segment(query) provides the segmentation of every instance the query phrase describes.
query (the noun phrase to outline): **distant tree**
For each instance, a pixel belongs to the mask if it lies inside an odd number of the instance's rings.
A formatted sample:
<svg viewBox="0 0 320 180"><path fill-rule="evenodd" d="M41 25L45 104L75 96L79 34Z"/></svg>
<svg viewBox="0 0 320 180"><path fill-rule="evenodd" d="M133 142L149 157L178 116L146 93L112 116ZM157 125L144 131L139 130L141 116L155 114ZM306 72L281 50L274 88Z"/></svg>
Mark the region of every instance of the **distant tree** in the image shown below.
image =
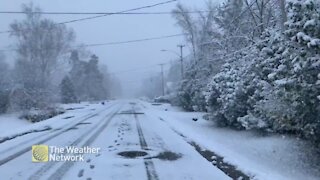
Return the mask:
<svg viewBox="0 0 320 180"><path fill-rule="evenodd" d="M8 99L9 91L10 78L9 75L9 69L8 65L3 61L5 61L5 57L4 55L0 53L0 113L5 113L9 105L9 97Z"/></svg>
<svg viewBox="0 0 320 180"><path fill-rule="evenodd" d="M70 78L75 88L75 90L76 94L80 101L86 99L83 97L85 93L84 86L84 79L86 75L85 73L86 63L85 61L81 61L79 58L79 54L77 50L73 50L75 51L72 51L70 59L71 63L71 69L69 73Z"/></svg>
<svg viewBox="0 0 320 180"><path fill-rule="evenodd" d="M106 91L106 95L105 96L109 98L111 94L111 88L112 84L110 75L108 69L108 67L107 66L103 64L104 65L100 65L99 68L99 70L101 73L103 77L103 87L104 87Z"/></svg>
<svg viewBox="0 0 320 180"><path fill-rule="evenodd" d="M82 87L86 89L86 92L90 100L99 100L103 99L107 97L107 93L106 89L104 85L104 79L103 75L99 70L98 63L99 61L97 56L96 55L92 55L86 67L85 85L86 86Z"/></svg>
<svg viewBox="0 0 320 180"><path fill-rule="evenodd" d="M74 39L74 34L72 30L67 29L65 25L58 25L51 20L44 18L43 19L39 13L33 13L34 11L38 12L42 10L36 8L31 4L27 5L23 5L22 9L26 14L26 18L20 21L16 21L11 24L11 36L15 37L17 42L17 58L14 72L16 81L32 99L36 103L33 105L40 107L44 107L46 103L50 103L49 99L51 92L50 92L52 73L57 66L59 58L68 51L71 43Z"/></svg>
<svg viewBox="0 0 320 180"><path fill-rule="evenodd" d="M186 12L190 11L188 8L181 4L178 4L174 10L173 10L172 14L177 24L182 30L185 34L186 41L191 47L192 52L194 61L202 60L204 59L208 59L210 55L216 51L217 47L221 48L221 45L215 40L221 38L221 34L219 33L217 25L215 23L214 19L216 12L217 7L214 5L212 1L208 1L206 5L206 12L202 12L200 11L194 16Z"/></svg>
<svg viewBox="0 0 320 180"><path fill-rule="evenodd" d="M70 78L74 85L77 96L80 100L88 101L89 100L99 100L107 98L108 94L107 89L105 86L105 78L101 72L100 72L98 64L98 57L94 55L93 54L88 62L80 60L78 55L78 51L75 51L71 54L72 68L70 72Z"/></svg>
<svg viewBox="0 0 320 180"><path fill-rule="evenodd" d="M180 87L174 88L178 91L176 94L177 98L171 102L176 102L187 110L205 111L205 98L202 92L206 87L208 81L208 77L219 72L223 63L215 56L219 56L226 51L226 47L225 42L229 37L222 33L221 28L227 20L231 21L225 17L225 19L220 18L221 24L217 23L217 15L219 15L218 7L209 0L206 5L206 12L200 12L195 15L186 12L190 10L181 4L179 4L173 12L173 16L182 30L186 33L186 40L192 48L193 53L193 57L185 58L185 62L186 72L183 79L180 83L175 83ZM238 41L242 43L244 41Z"/></svg>
<svg viewBox="0 0 320 180"><path fill-rule="evenodd" d="M60 91L62 103L73 103L77 102L77 96L76 98L74 87L69 77L67 76L65 76L60 85Z"/></svg>
<svg viewBox="0 0 320 180"><path fill-rule="evenodd" d="M192 50L192 52L195 60L197 57L197 38L198 40L197 28L196 23L193 17L188 13L186 12L190 11L188 8L183 5L179 3L173 11L172 14L175 19L176 19L178 27L179 26L180 26L183 32L187 34L185 35L187 42L191 44Z"/></svg>

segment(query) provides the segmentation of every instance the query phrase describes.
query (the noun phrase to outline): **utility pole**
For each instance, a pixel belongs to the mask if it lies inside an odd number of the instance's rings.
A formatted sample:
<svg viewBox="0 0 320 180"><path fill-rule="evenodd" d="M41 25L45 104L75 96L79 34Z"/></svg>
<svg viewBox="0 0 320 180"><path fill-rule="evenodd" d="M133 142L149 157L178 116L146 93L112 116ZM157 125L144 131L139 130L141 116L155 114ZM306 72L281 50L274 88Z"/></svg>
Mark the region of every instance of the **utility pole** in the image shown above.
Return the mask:
<svg viewBox="0 0 320 180"><path fill-rule="evenodd" d="M184 76L184 72L183 57L183 48L186 46L184 45L178 45L178 46L180 49L180 55L181 69L181 77L183 80Z"/></svg>
<svg viewBox="0 0 320 180"><path fill-rule="evenodd" d="M164 75L163 68L164 64L159 64L161 67L161 71L162 85L162 96L166 95L165 94L164 80Z"/></svg>

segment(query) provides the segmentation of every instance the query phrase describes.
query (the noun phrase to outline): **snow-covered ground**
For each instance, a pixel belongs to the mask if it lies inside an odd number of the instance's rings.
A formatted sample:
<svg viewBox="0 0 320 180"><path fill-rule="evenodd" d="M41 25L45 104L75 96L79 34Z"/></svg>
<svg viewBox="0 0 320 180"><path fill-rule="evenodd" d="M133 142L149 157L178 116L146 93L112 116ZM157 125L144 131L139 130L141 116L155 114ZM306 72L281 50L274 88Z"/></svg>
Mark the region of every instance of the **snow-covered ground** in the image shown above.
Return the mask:
<svg viewBox="0 0 320 180"><path fill-rule="evenodd" d="M21 127L24 127L33 123L27 121L23 119L19 119L19 117L20 115L16 113L11 113L13 114L6 114L0 115L0 136L5 133L6 133L6 131L14 129Z"/></svg>
<svg viewBox="0 0 320 180"><path fill-rule="evenodd" d="M21 113L7 114L1 115L0 118L0 139L6 137L11 137L22 133L31 131L36 130L40 130L46 127L49 127L53 129L55 128L59 128L63 126L72 120L72 119L86 115L91 111L94 111L100 108L101 110L101 106L99 103L93 104L85 102L84 103L76 104L64 104L58 105L61 107L65 109L66 113L56 116L47 120L36 123L32 123L24 119L20 119Z"/></svg>
<svg viewBox="0 0 320 180"><path fill-rule="evenodd" d="M320 175L319 170L319 165L316 161L317 158L310 158L312 152L308 151L308 144L300 140L282 135L273 135L265 136L252 132L246 132L217 127L213 122L202 119L204 113L190 112L184 112L179 109L168 104L159 105L142 102L147 114L152 114L157 116L162 119L173 129L184 135L187 140L196 142L203 148L213 151L223 157L225 161L229 162L245 173L256 179L286 179L291 180L295 179L299 180L304 179L319 179ZM199 121L193 121L192 118L197 118Z"/></svg>
<svg viewBox="0 0 320 180"><path fill-rule="evenodd" d="M106 105L96 104L89 105L87 109L82 109L77 117L65 120L63 117L78 114L74 113L65 114L59 118L58 116L49 120L37 124L53 127L50 130L37 133L28 134L0 143L0 173L2 178L9 179L108 179L112 180L117 179L121 180L126 179L142 180L146 179L150 180L167 179L199 179L203 180L210 179L232 179L225 174L206 160L178 135L174 132L165 124L152 115L145 115L139 104L128 101L116 101ZM31 162L31 146L35 144L45 144L49 146L56 146L63 147L68 146L101 148L100 152L96 154L85 154L85 162L56 162L52 161L45 163L35 163ZM33 129L41 125L33 125L29 127ZM21 128L15 132L19 133ZM61 121L69 121L64 123Z"/></svg>
<svg viewBox="0 0 320 180"><path fill-rule="evenodd" d="M26 179L82 179L125 180L129 179L136 180L177 180L188 179L192 180L233 179L317 179L317 174L307 164L302 162L301 157L303 157L295 139L287 138L282 138L278 136L260 137L251 133L218 128L212 123L202 119L203 113L188 113L166 104L154 104L136 100L111 101L104 105L98 103L90 104L65 105L66 113L42 122L33 124L27 124L7 131L1 134L2 138L19 134L21 135L0 143L0 171L1 179L11 179L15 180ZM67 146L100 148L99 152L91 154L84 154L84 161L74 162L60 162L52 161L44 163L37 163L31 162L31 146L37 144L44 144L50 146L63 147ZM23 134L31 130L42 130L25 134ZM199 118L195 123L191 118ZM80 153L73 153L74 156Z"/></svg>

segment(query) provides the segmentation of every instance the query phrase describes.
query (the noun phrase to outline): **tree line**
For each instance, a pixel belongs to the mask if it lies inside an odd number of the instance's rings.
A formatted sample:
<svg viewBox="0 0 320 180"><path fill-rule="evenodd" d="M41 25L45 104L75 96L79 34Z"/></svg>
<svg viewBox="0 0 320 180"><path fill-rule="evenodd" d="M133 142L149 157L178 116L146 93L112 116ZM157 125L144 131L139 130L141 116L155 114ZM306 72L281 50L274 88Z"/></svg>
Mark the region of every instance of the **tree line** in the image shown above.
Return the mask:
<svg viewBox="0 0 320 180"><path fill-rule="evenodd" d="M75 46L75 34L72 29L63 24L59 24L48 18L42 17L40 13L32 13L35 12L41 12L40 8L36 7L32 4L23 4L22 9L26 16L23 20L16 20L10 26L10 36L14 41L15 57L13 67L11 67L6 63L5 56L0 53L0 114L9 111L23 111L33 109L44 109L50 107L59 102L66 103L74 103L82 101L88 101L101 100L110 97L111 86L114 81L110 76L106 66L99 64L99 58L91 52L80 46Z"/></svg>
<svg viewBox="0 0 320 180"><path fill-rule="evenodd" d="M186 72L183 79L176 81L176 92L170 95L171 101L189 111L206 111L210 114L210 118L220 125L241 129L255 129L270 132L291 133L309 140L319 145L320 141L320 3L316 0L228 0L220 5L215 5L211 2L206 3L207 12L201 12L196 15L188 14L189 8L180 3L174 11L173 16L176 20L177 24L186 34L185 38L192 53L186 66Z"/></svg>

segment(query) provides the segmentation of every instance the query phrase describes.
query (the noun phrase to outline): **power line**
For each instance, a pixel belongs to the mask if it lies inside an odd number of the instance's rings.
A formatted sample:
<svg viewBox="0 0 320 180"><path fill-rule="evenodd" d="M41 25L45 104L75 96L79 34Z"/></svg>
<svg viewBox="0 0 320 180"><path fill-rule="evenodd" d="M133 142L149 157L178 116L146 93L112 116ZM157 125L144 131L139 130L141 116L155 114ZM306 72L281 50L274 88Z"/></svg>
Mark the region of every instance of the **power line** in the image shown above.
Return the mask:
<svg viewBox="0 0 320 180"><path fill-rule="evenodd" d="M172 0L164 2L163 2L151 5L140 7L139 8L135 8L127 10L116 12L115 13L125 13L129 12L143 9L150 8L162 5L168 4L174 2L178 1L176 0ZM113 14L107 14L95 16L84 18L72 20L59 23L57 24L66 24L80 21L89 20L93 19L107 16L112 15L114 15L114 12Z"/></svg>
<svg viewBox="0 0 320 180"><path fill-rule="evenodd" d="M135 11L143 9L150 8L162 5L168 4L174 2L178 1L176 0L169 0L171 1L167 1L150 5L140 7L126 10L121 11L113 13L106 14L94 16L83 18L70 20L54 24L57 25L59 25L72 23L82 21L94 19L107 16L113 15L121 13L127 13L133 11ZM0 31L0 34L9 33L13 32L14 31L6 30L8 31Z"/></svg>
<svg viewBox="0 0 320 180"><path fill-rule="evenodd" d="M125 41L111 42L96 44L87 44L75 46L72 47L92 47L114 45L127 44L141 42L151 41L155 40L166 39L176 37L183 36L186 34L176 34L172 35L162 36L154 37L139 39ZM15 51L18 49L13 49L14 48L10 49L0 49L0 51Z"/></svg>
<svg viewBox="0 0 320 180"><path fill-rule="evenodd" d="M35 14L50 15L102 15L100 14L107 15L165 15L185 13L188 14L195 14L199 13L212 12L210 11L186 11L182 12L125 12L121 13L115 12L31 12L31 14ZM30 12L16 11L0 11L0 14L27 14Z"/></svg>
<svg viewBox="0 0 320 180"><path fill-rule="evenodd" d="M143 66L136 68L126 70L122 71L112 72L114 73L108 73L112 75L118 74L121 74L131 72L138 71L144 69L142 70L147 69L154 68L158 66L159 66L159 64L156 64L148 66ZM161 63L164 65L170 64L170 62L166 63Z"/></svg>
<svg viewBox="0 0 320 180"><path fill-rule="evenodd" d="M183 36L186 34L176 34L174 35L163 36L155 37L140 39L125 41L112 42L96 44L91 44L76 46L79 47L94 47L99 46L116 45L125 44L141 42L156 40L165 39L175 37Z"/></svg>

